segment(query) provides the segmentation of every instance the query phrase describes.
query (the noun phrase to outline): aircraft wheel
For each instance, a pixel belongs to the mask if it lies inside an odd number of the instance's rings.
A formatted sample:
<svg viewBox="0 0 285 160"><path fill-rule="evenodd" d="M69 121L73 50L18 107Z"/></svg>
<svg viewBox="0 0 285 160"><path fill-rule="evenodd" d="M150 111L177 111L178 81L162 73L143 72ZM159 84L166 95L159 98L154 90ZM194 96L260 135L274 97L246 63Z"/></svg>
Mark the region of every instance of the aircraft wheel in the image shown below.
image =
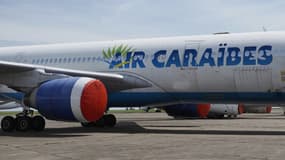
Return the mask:
<svg viewBox="0 0 285 160"><path fill-rule="evenodd" d="M26 131L30 129L31 125L31 118L27 116L19 116L21 117L17 117L16 120L16 130L19 131L25 132Z"/></svg>
<svg viewBox="0 0 285 160"><path fill-rule="evenodd" d="M10 132L14 130L15 128L16 123L14 118L10 116L8 116L4 117L1 121L1 127L2 131L6 132Z"/></svg>
<svg viewBox="0 0 285 160"><path fill-rule="evenodd" d="M97 127L104 127L105 125L105 117L104 119L105 115L102 117L94 123L94 126Z"/></svg>
<svg viewBox="0 0 285 160"><path fill-rule="evenodd" d="M93 122L81 122L82 127L86 127L86 128L90 127L94 127L95 125L95 123Z"/></svg>
<svg viewBox="0 0 285 160"><path fill-rule="evenodd" d="M112 114L108 114L103 116L104 121L104 125L108 127L114 127L115 126L117 121L115 116Z"/></svg>
<svg viewBox="0 0 285 160"><path fill-rule="evenodd" d="M36 116L32 118L31 125L32 129L34 129L36 131L43 131L45 127L45 119L41 116Z"/></svg>
<svg viewBox="0 0 285 160"><path fill-rule="evenodd" d="M107 114L105 115L95 122L81 122L81 125L84 127L113 127L115 126L117 122L116 117L112 114Z"/></svg>

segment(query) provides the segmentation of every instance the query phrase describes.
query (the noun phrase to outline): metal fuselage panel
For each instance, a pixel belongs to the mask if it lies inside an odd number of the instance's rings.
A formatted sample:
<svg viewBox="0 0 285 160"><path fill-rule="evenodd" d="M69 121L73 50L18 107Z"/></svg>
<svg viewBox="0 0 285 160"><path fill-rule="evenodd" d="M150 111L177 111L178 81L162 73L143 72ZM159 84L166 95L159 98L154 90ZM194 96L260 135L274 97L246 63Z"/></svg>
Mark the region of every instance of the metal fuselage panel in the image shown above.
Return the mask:
<svg viewBox="0 0 285 160"><path fill-rule="evenodd" d="M114 106L119 106L130 105L134 106L156 104L189 102L198 103L269 103L284 103L285 99L284 89L285 85L285 32L265 32L263 33L254 33L181 37L144 39L98 42L31 46L15 47L5 47L0 49L0 59L10 61L72 69L90 71L120 73L129 73L137 75L146 79L153 83L153 87L147 88L127 90L115 93L109 93L109 105ZM129 51L123 55L119 53L113 54L120 47Z"/></svg>

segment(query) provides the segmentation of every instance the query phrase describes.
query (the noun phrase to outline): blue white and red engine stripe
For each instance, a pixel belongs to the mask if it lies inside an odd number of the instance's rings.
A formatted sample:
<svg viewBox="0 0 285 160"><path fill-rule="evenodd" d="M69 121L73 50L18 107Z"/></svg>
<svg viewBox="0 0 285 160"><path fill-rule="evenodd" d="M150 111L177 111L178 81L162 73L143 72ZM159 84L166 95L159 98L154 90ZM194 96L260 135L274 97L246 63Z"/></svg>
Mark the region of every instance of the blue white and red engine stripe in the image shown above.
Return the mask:
<svg viewBox="0 0 285 160"><path fill-rule="evenodd" d="M49 119L58 120L71 121L88 122L92 122L97 120L102 117L106 110L107 102L107 93L106 89L104 85L101 81L95 79L87 78L70 77L70 78L57 79L46 82L41 85L38 89L36 96L36 103L38 111L44 116Z"/></svg>

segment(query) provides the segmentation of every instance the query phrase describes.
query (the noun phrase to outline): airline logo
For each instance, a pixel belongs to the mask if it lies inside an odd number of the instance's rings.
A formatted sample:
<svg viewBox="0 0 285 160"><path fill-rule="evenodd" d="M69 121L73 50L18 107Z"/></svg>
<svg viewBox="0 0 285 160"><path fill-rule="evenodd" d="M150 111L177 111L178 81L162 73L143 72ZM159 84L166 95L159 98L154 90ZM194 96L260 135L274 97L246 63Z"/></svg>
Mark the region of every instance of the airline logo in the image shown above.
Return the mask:
<svg viewBox="0 0 285 160"><path fill-rule="evenodd" d="M120 45L119 47L115 46L112 48L108 48L107 51L103 50L102 52L103 54L103 58L104 62L108 63L109 64L109 68L122 68L127 65L128 65L132 62L133 58L131 57L133 52L134 52L134 49L133 49L127 45Z"/></svg>
<svg viewBox="0 0 285 160"><path fill-rule="evenodd" d="M253 46L237 47L227 47L227 44L220 44L217 49L217 52L214 56L214 48L207 48L200 53L199 53L197 49L185 49L182 53L179 49L167 50L159 50L151 54L150 55L152 65L156 68L181 67L200 67L209 66L213 67L245 65L268 65L272 63L273 59L272 52L272 45ZM104 62L108 63L110 69L117 68L125 69L138 68L147 68L145 61L147 54L143 51L137 51L131 47L127 45L121 45L117 47L109 48L107 51L103 50L103 56Z"/></svg>

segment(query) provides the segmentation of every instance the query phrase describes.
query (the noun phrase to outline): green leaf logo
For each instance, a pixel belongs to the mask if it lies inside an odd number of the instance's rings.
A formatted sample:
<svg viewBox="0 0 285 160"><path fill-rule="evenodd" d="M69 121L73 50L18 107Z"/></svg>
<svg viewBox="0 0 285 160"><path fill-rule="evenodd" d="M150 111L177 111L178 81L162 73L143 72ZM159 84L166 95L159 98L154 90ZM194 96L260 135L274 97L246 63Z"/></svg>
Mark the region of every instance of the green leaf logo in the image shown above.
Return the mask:
<svg viewBox="0 0 285 160"><path fill-rule="evenodd" d="M128 53L130 52L134 52L135 50L131 47L130 47L127 45L120 44L122 45L111 47L113 48L109 48L105 51L103 48L102 55L103 53L103 57L110 65L112 61L115 58L116 54L120 54L121 58L122 58L122 62L118 64L115 65L114 68L118 68L126 64L131 63L131 62L133 58L132 56L128 61L125 60L127 56Z"/></svg>

